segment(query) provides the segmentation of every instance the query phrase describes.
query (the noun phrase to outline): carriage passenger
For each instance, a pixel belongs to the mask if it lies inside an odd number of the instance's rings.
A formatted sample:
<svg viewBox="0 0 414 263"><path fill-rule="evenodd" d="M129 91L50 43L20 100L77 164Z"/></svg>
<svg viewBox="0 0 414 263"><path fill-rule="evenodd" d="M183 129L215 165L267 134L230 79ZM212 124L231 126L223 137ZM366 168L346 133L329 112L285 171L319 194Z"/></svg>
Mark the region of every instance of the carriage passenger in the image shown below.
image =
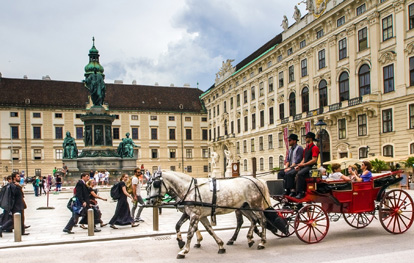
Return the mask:
<svg viewBox="0 0 414 263"><path fill-rule="evenodd" d="M357 166L355 165L349 165L348 168L348 174L351 180L352 181L356 181L357 175Z"/></svg>
<svg viewBox="0 0 414 263"><path fill-rule="evenodd" d="M347 176L343 175L341 171L341 165L337 163L333 163L335 164L332 164L332 169L333 173L329 175L328 179L326 180L338 180L351 181L351 179Z"/></svg>
<svg viewBox="0 0 414 263"><path fill-rule="evenodd" d="M361 175L357 175L356 180L358 182L368 182L371 180L372 176L372 171L371 173L372 167L372 166L370 162L368 161L363 161L361 167L362 171L363 171Z"/></svg>

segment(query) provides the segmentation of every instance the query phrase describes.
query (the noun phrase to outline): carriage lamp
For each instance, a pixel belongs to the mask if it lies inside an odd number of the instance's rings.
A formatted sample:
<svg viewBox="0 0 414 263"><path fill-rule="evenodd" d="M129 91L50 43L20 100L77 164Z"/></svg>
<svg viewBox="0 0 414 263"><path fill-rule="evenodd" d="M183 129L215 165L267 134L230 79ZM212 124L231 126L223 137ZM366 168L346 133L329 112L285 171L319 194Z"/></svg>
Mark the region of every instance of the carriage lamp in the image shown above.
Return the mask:
<svg viewBox="0 0 414 263"><path fill-rule="evenodd" d="M319 127L319 131L320 137L319 136L320 142L320 155L321 165L323 165L323 147L322 142L323 144L322 135L322 130L328 125L322 120L324 119L320 119L315 125L317 127Z"/></svg>

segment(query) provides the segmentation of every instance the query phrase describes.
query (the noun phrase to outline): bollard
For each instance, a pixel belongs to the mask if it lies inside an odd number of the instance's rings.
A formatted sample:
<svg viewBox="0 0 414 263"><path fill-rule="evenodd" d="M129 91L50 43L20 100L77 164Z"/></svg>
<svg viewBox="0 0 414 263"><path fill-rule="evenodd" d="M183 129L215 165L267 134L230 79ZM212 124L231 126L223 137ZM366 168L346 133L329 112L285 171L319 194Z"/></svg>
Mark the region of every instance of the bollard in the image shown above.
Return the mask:
<svg viewBox="0 0 414 263"><path fill-rule="evenodd" d="M20 242L23 240L21 239L22 233L22 226L21 213L16 213L13 215L14 225L14 238L15 242Z"/></svg>
<svg viewBox="0 0 414 263"><path fill-rule="evenodd" d="M153 231L158 231L159 229L159 219L158 208L159 207L155 206L153 208Z"/></svg>
<svg viewBox="0 0 414 263"><path fill-rule="evenodd" d="M90 208L89 210L88 208L87 214L88 212L87 216L88 222L88 236L94 236L94 227L95 229L94 222L94 212L92 208Z"/></svg>

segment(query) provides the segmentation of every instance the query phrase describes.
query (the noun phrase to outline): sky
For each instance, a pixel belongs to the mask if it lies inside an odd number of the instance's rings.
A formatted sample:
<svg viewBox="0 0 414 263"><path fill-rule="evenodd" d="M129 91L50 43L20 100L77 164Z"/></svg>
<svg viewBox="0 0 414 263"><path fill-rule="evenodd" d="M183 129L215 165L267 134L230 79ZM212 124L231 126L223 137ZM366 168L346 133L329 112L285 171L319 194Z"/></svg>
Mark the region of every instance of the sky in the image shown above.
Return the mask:
<svg viewBox="0 0 414 263"><path fill-rule="evenodd" d="M294 6L301 1L279 0L118 0L72 0L68 1L56 0L0 0L0 72L4 78L23 78L24 74L30 79L40 79L48 74L52 80L73 81L83 81L84 67L88 62L88 52L92 45L92 37L95 37L95 45L100 54L100 63L105 68L105 83L112 83L116 80L122 80L124 84L131 84L133 80L142 85L153 85L157 83L163 86L188 84L204 91L214 84L215 74L220 70L223 60L234 59L234 66L282 31L281 22L285 14L289 20L289 25L293 23ZM305 4L300 4L299 9L305 14Z"/></svg>

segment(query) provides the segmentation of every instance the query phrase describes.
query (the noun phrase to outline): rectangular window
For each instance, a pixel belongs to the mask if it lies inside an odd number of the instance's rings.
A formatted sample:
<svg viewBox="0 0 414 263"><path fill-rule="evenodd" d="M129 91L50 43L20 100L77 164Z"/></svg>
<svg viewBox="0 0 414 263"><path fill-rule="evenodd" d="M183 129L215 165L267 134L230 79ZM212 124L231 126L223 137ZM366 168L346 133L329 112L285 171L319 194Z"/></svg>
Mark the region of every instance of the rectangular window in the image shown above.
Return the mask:
<svg viewBox="0 0 414 263"><path fill-rule="evenodd" d="M319 69L325 68L326 64L325 66L325 49L322 50L318 52Z"/></svg>
<svg viewBox="0 0 414 263"><path fill-rule="evenodd" d="M264 95L264 84L265 83L261 82L259 84L259 97L265 96Z"/></svg>
<svg viewBox="0 0 414 263"><path fill-rule="evenodd" d="M33 127L33 139L41 139L41 127Z"/></svg>
<svg viewBox="0 0 414 263"><path fill-rule="evenodd" d="M230 126L231 128L231 134L234 134L234 121L231 121L230 125L231 124L231 126Z"/></svg>
<svg viewBox="0 0 414 263"><path fill-rule="evenodd" d="M76 127L76 139L83 139L83 127Z"/></svg>
<svg viewBox="0 0 414 263"><path fill-rule="evenodd" d="M284 119L284 103L280 103L282 104L279 104L279 118L280 120Z"/></svg>
<svg viewBox="0 0 414 263"><path fill-rule="evenodd" d="M241 120L239 119L237 119L237 132L238 134L241 133Z"/></svg>
<svg viewBox="0 0 414 263"><path fill-rule="evenodd" d="M131 115L131 120L138 120L138 115Z"/></svg>
<svg viewBox="0 0 414 263"><path fill-rule="evenodd" d="M324 32L322 28L321 30L317 31L317 39L318 39L324 36Z"/></svg>
<svg viewBox="0 0 414 263"><path fill-rule="evenodd" d="M260 112L260 127L264 127L264 110L263 110L261 111Z"/></svg>
<svg viewBox="0 0 414 263"><path fill-rule="evenodd" d="M383 110L382 113L383 131L383 133L391 132L393 131L392 118L392 109L386 109L388 110Z"/></svg>
<svg viewBox="0 0 414 263"><path fill-rule="evenodd" d="M366 27L358 31L358 39L359 51L360 51L364 50L368 48L367 27L366 29Z"/></svg>
<svg viewBox="0 0 414 263"><path fill-rule="evenodd" d="M176 138L176 136L175 129L171 129L170 127L169 132L169 140L175 140Z"/></svg>
<svg viewBox="0 0 414 263"><path fill-rule="evenodd" d="M75 118L78 119L80 119L82 114L75 114Z"/></svg>
<svg viewBox="0 0 414 263"><path fill-rule="evenodd" d="M363 148L359 148L359 157L360 159L365 158L369 157L368 156L368 152L366 147L361 147Z"/></svg>
<svg viewBox="0 0 414 263"><path fill-rule="evenodd" d="M357 6L356 13L358 17L360 15L366 11L366 7L365 3L360 6L358 8Z"/></svg>
<svg viewBox="0 0 414 263"><path fill-rule="evenodd" d="M290 47L287 51L287 56L291 55L293 53L293 49L291 48Z"/></svg>
<svg viewBox="0 0 414 263"><path fill-rule="evenodd" d="M10 112L10 117L18 117L18 112Z"/></svg>
<svg viewBox="0 0 414 263"><path fill-rule="evenodd" d="M158 140L157 132L157 128L151 128L151 140Z"/></svg>
<svg viewBox="0 0 414 263"><path fill-rule="evenodd" d="M201 122L207 122L207 117L201 117Z"/></svg>
<svg viewBox="0 0 414 263"><path fill-rule="evenodd" d="M185 117L185 121L187 122L191 122L191 117ZM217 114L219 114L219 106L217 106Z"/></svg>
<svg viewBox="0 0 414 263"><path fill-rule="evenodd" d="M345 25L345 16L343 16L337 20L337 27L339 27L343 25L344 23Z"/></svg>
<svg viewBox="0 0 414 263"><path fill-rule="evenodd" d="M358 115L358 136L366 136L367 134L367 115L365 114L361 114L363 115Z"/></svg>
<svg viewBox="0 0 414 263"><path fill-rule="evenodd" d="M192 130L190 129L186 129L186 140L192 140Z"/></svg>
<svg viewBox="0 0 414 263"><path fill-rule="evenodd" d="M271 92L273 91L273 77L270 77L268 80L268 91Z"/></svg>
<svg viewBox="0 0 414 263"><path fill-rule="evenodd" d="M263 142L263 138L261 135L259 138L259 151L263 151L264 149Z"/></svg>
<svg viewBox="0 0 414 263"><path fill-rule="evenodd" d="M248 102L247 95L247 91L246 89L243 93L244 104L246 104Z"/></svg>
<svg viewBox="0 0 414 263"><path fill-rule="evenodd" d="M170 166L170 170L172 171L176 171L176 166Z"/></svg>
<svg viewBox="0 0 414 263"><path fill-rule="evenodd" d="M63 127L55 127L55 139L63 139Z"/></svg>
<svg viewBox="0 0 414 263"><path fill-rule="evenodd" d="M284 133L280 132L278 134L278 147L281 148L283 147L283 134Z"/></svg>
<svg viewBox="0 0 414 263"><path fill-rule="evenodd" d="M227 113L227 103L225 100L223 103L223 107L224 113Z"/></svg>
<svg viewBox="0 0 414 263"><path fill-rule="evenodd" d="M346 38L342 39L341 39L338 44L339 48L339 60L341 60L347 57L347 45Z"/></svg>
<svg viewBox="0 0 414 263"><path fill-rule="evenodd" d="M14 139L19 139L19 127L17 126L11 126L11 138Z"/></svg>
<svg viewBox="0 0 414 263"><path fill-rule="evenodd" d="M33 114L33 118L41 118L41 113L35 112Z"/></svg>
<svg viewBox="0 0 414 263"><path fill-rule="evenodd" d="M385 41L393 37L393 26L392 15L390 15L382 20L382 27L383 37L383 41Z"/></svg>
<svg viewBox="0 0 414 263"><path fill-rule="evenodd" d="M414 4L410 4L412 5L409 5L409 28L410 30L414 28Z"/></svg>
<svg viewBox="0 0 414 263"><path fill-rule="evenodd" d="M158 157L158 150L156 149L151 149L151 158L153 159L157 159Z"/></svg>
<svg viewBox="0 0 414 263"><path fill-rule="evenodd" d="M410 77L410 86L414 86L414 57L411 57L409 60Z"/></svg>
<svg viewBox="0 0 414 263"><path fill-rule="evenodd" d="M57 160L61 160L63 156L63 150L61 149L56 149L55 151L55 155Z"/></svg>
<svg viewBox="0 0 414 263"><path fill-rule="evenodd" d="M273 137L271 133L269 136L268 134L268 149L273 149Z"/></svg>
<svg viewBox="0 0 414 263"><path fill-rule="evenodd" d="M41 160L42 158L42 150L40 149L34 149L34 160Z"/></svg>
<svg viewBox="0 0 414 263"><path fill-rule="evenodd" d="M252 129L255 129L256 127L256 119L255 114L252 114Z"/></svg>
<svg viewBox="0 0 414 263"><path fill-rule="evenodd" d="M280 72L279 73L279 88L283 87L284 85L284 80L283 71L282 71Z"/></svg>
<svg viewBox="0 0 414 263"><path fill-rule="evenodd" d="M233 97L231 97L230 100L230 108L232 111L233 107Z"/></svg>
<svg viewBox="0 0 414 263"><path fill-rule="evenodd" d="M240 103L240 94L237 94L236 99L236 104L238 108L241 104Z"/></svg>
<svg viewBox="0 0 414 263"><path fill-rule="evenodd" d="M192 157L192 149L186 149L186 157L187 159L191 159Z"/></svg>
<svg viewBox="0 0 414 263"><path fill-rule="evenodd" d="M236 153L239 154L240 154L240 142L236 142Z"/></svg>
<svg viewBox="0 0 414 263"><path fill-rule="evenodd" d="M150 116L150 120L154 121L157 120L157 116Z"/></svg>
<svg viewBox="0 0 414 263"><path fill-rule="evenodd" d="M207 148L203 148L202 151L202 158L208 158L209 157L208 150Z"/></svg>
<svg viewBox="0 0 414 263"><path fill-rule="evenodd" d="M115 119L119 119L119 115L115 115Z"/></svg>
<svg viewBox="0 0 414 263"><path fill-rule="evenodd" d="M305 46L306 48L306 40L302 40L300 43L300 49L304 48Z"/></svg>
<svg viewBox="0 0 414 263"><path fill-rule="evenodd" d="M113 128L113 139L120 139L120 128Z"/></svg>
<svg viewBox="0 0 414 263"><path fill-rule="evenodd" d="M139 139L138 128L134 127L135 128L131 128L132 139L134 140L138 140Z"/></svg>
<svg viewBox="0 0 414 263"><path fill-rule="evenodd" d="M255 87L253 87L255 86L251 87L251 100L254 100L255 98Z"/></svg>
<svg viewBox="0 0 414 263"><path fill-rule="evenodd" d="M255 139L253 138L251 138L251 152L255 152Z"/></svg>
<svg viewBox="0 0 414 263"><path fill-rule="evenodd" d="M62 118L63 116L63 114L61 113L55 113L55 118Z"/></svg>
<svg viewBox="0 0 414 263"><path fill-rule="evenodd" d="M247 142L245 139L243 142L243 152L246 153L247 153Z"/></svg>
<svg viewBox="0 0 414 263"><path fill-rule="evenodd" d="M263 71L261 66L260 68L259 66L258 71L258 73L261 73Z"/></svg>
<svg viewBox="0 0 414 263"><path fill-rule="evenodd" d="M339 119L338 122L338 138L341 139L345 139L346 137L346 120L344 119Z"/></svg>
<svg viewBox="0 0 414 263"><path fill-rule="evenodd" d="M307 70L307 59L303 59L301 62L301 76L304 77L308 75Z"/></svg>
<svg viewBox="0 0 414 263"><path fill-rule="evenodd" d="M410 129L414 129L414 104L410 104L409 107L409 125Z"/></svg>
<svg viewBox="0 0 414 263"><path fill-rule="evenodd" d="M306 140L306 129L305 127L301 127L300 132L300 141L302 145L305 145L306 141L305 138Z"/></svg>
<svg viewBox="0 0 414 263"><path fill-rule="evenodd" d="M207 141L208 139L208 133L207 129L202 129L202 139L203 141Z"/></svg>
<svg viewBox="0 0 414 263"><path fill-rule="evenodd" d="M204 165L203 168L203 172L207 173L208 171L208 165Z"/></svg>
<svg viewBox="0 0 414 263"><path fill-rule="evenodd" d="M293 82L294 80L294 66L292 66L294 65L290 66L288 70L289 72L289 83Z"/></svg>
<svg viewBox="0 0 414 263"><path fill-rule="evenodd" d="M191 173L192 171L192 166L189 166L185 167L186 172Z"/></svg>
<svg viewBox="0 0 414 263"><path fill-rule="evenodd" d="M176 149L169 149L169 158L174 159L176 158Z"/></svg>
<svg viewBox="0 0 414 263"><path fill-rule="evenodd" d="M384 87L384 93L388 93L389 92L394 91L394 75L393 64L390 65L383 68Z"/></svg>
<svg viewBox="0 0 414 263"><path fill-rule="evenodd" d="M274 124L274 109L275 108L271 107L269 109L269 124L271 124L269 125Z"/></svg>
<svg viewBox="0 0 414 263"><path fill-rule="evenodd" d="M244 119L244 131L247 132L248 130L248 116L245 116Z"/></svg>

